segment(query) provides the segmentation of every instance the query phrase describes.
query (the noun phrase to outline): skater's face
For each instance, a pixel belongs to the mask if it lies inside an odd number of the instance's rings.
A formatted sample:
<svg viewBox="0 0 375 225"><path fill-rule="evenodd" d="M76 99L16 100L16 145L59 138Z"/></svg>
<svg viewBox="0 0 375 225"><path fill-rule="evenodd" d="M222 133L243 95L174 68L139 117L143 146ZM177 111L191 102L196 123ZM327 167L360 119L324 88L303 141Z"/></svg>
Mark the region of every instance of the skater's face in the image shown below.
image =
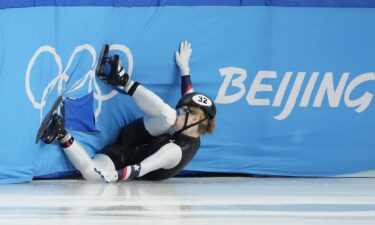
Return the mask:
<svg viewBox="0 0 375 225"><path fill-rule="evenodd" d="M188 117L187 126L198 121L199 120L199 116L194 112L185 107L181 107L177 109L177 118L173 128L175 132L180 130L184 127L185 121L187 115L188 113Z"/></svg>

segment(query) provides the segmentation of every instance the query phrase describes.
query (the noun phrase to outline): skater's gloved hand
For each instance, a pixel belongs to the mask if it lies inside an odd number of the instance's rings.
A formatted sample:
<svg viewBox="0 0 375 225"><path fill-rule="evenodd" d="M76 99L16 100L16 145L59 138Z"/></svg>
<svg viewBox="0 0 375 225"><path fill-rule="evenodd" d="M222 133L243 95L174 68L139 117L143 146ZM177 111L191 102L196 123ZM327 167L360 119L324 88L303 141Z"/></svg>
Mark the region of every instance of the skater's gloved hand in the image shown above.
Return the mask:
<svg viewBox="0 0 375 225"><path fill-rule="evenodd" d="M98 75L98 78L104 82L105 83L109 85L116 86L125 86L129 79L129 75L126 73L121 76L117 73L109 76L102 74Z"/></svg>
<svg viewBox="0 0 375 225"><path fill-rule="evenodd" d="M189 42L185 41L183 42L182 43L181 41L179 53L177 50L175 53L176 62L180 70L181 77L182 76L190 75L189 60L190 57L192 52L191 45Z"/></svg>

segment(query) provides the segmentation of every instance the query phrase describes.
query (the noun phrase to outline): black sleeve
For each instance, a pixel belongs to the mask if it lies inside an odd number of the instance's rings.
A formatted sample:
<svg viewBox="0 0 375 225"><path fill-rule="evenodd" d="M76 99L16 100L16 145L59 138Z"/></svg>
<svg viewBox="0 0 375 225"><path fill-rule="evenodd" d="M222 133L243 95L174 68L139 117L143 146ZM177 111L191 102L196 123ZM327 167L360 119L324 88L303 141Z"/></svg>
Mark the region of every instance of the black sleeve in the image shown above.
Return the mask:
<svg viewBox="0 0 375 225"><path fill-rule="evenodd" d="M181 96L186 95L184 94L189 93L193 91L193 88L191 80L190 75L184 75L186 76L181 76Z"/></svg>

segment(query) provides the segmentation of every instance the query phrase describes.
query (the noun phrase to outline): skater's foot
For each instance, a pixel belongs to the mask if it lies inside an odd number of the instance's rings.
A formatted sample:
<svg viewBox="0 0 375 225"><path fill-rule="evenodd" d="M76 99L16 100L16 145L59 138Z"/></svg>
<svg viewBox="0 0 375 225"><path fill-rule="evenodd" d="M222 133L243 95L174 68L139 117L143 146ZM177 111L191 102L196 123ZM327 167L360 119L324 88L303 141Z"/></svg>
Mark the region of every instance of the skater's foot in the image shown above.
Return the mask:
<svg viewBox="0 0 375 225"><path fill-rule="evenodd" d="M55 113L54 113L50 120L46 123L48 124L41 138L42 139L44 143L49 144L53 142L56 139L60 140L61 139L66 135L66 131L64 127L63 118Z"/></svg>
<svg viewBox="0 0 375 225"><path fill-rule="evenodd" d="M59 136L66 132L65 131L63 124L63 119L57 115L59 108L63 101L63 99L61 95L55 100L55 101L49 112L47 114L43 120L38 130L36 138L36 142L37 144L41 138L46 143L50 143ZM51 136L52 131L58 134ZM53 138L51 137L56 136ZM58 122L57 124L55 123Z"/></svg>
<svg viewBox="0 0 375 225"><path fill-rule="evenodd" d="M96 74L103 82L113 86L119 86L124 87L127 83L129 79L129 76L125 71L120 61L119 55L109 56L108 57L109 45L108 46L107 44L103 46L99 59L98 65L96 69Z"/></svg>

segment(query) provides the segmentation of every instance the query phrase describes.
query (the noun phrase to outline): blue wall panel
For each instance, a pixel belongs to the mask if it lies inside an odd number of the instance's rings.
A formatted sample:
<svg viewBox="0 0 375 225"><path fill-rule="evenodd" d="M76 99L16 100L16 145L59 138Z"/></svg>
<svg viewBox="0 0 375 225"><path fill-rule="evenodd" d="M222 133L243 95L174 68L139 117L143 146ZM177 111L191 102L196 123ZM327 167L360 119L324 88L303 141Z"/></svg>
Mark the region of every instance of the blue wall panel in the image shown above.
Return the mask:
<svg viewBox="0 0 375 225"><path fill-rule="evenodd" d="M41 6L101 6L124 7L141 7L164 6L267 6L290 7L365 7L363 8L375 7L375 2L372 0L16 0L18 1L10 0L4 0L0 2L0 8L40 7Z"/></svg>
<svg viewBox="0 0 375 225"><path fill-rule="evenodd" d="M116 139L115 135L124 124L141 115L130 98L113 91L93 76L102 43L110 43L112 51L119 53L133 79L139 81L154 91L172 105L177 103L179 92L179 76L174 61L174 53L182 40L189 40L193 47L191 70L193 82L197 91L204 91L214 99L218 107L217 130L213 136L202 138L203 145L195 159L186 169L191 171L247 173L254 174L304 176L334 176L360 173L374 176L375 162L374 136L372 131L375 123L375 110L373 96L375 92L375 11L371 8L313 8L248 6L232 7L167 6L163 7L51 7L8 8L0 11L0 115L1 120L0 179L1 183L29 181L36 176L54 175L75 170L57 145L34 144L34 138L40 122L57 95L65 91L65 95L76 97L94 90L95 97L94 108L100 133L96 135L74 132L75 137L86 147L91 155ZM80 81L81 87L73 89L72 84Z"/></svg>

